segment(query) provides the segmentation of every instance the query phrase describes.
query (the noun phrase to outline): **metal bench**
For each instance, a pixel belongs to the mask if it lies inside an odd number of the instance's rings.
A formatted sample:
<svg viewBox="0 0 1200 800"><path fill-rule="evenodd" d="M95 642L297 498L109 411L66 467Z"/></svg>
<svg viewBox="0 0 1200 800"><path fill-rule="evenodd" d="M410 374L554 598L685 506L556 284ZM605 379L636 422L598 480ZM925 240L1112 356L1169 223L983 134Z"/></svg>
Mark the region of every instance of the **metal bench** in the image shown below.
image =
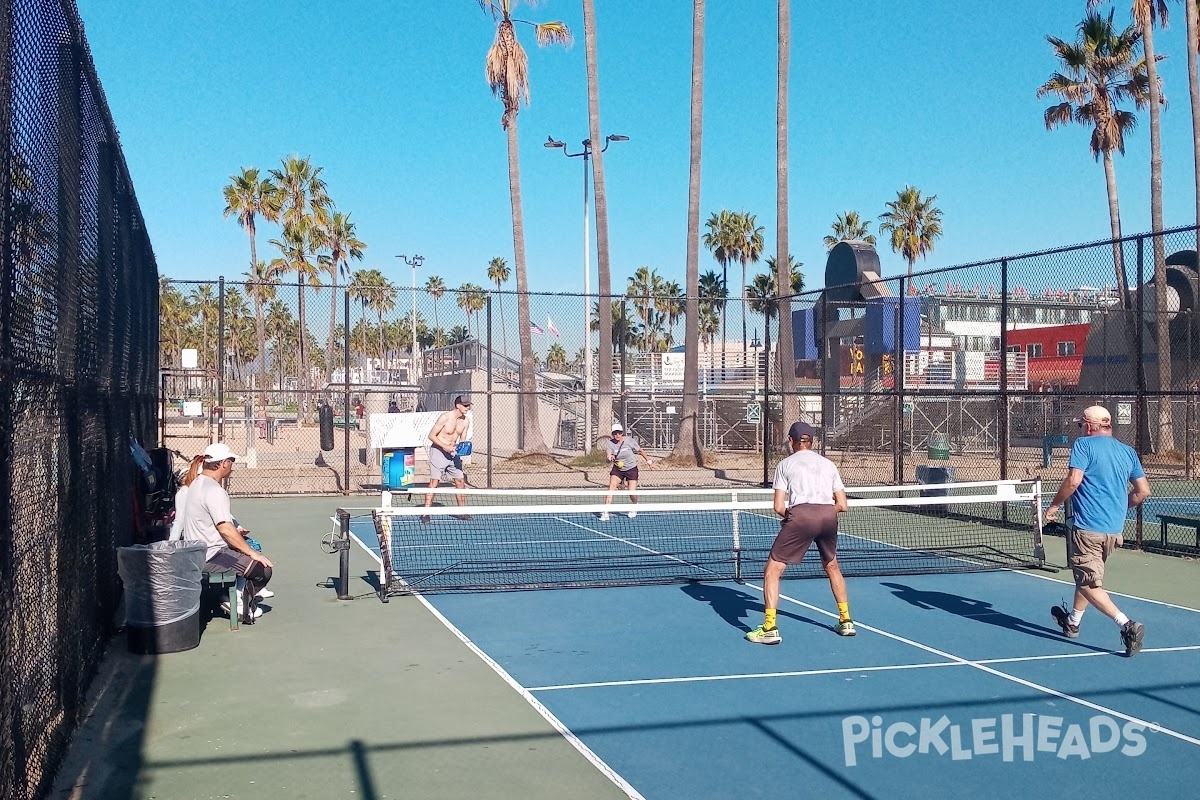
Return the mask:
<svg viewBox="0 0 1200 800"><path fill-rule="evenodd" d="M233 572L203 572L202 577L202 584L208 588L220 588L227 587L228 600L230 611L229 617L230 621L230 630L235 631L239 630L239 620L238 605L236 599L236 592L237 574Z"/></svg>
<svg viewBox="0 0 1200 800"><path fill-rule="evenodd" d="M1200 549L1200 517L1182 515L1158 514L1160 525L1160 539L1162 546L1166 547L1169 543L1168 538L1168 524L1191 528L1196 532L1196 541L1195 546Z"/></svg>

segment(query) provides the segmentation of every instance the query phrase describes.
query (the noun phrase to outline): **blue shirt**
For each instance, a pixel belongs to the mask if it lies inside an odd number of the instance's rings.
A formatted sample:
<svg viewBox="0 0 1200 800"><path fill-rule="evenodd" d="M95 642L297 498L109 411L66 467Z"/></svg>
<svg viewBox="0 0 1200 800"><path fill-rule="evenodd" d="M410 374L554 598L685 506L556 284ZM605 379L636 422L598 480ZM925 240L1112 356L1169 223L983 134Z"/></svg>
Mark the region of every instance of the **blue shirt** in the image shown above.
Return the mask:
<svg viewBox="0 0 1200 800"><path fill-rule="evenodd" d="M1129 481L1146 476L1134 449L1110 436L1092 435L1076 439L1072 447L1068 467L1083 471L1084 477L1072 497L1075 527L1098 533L1119 534L1123 532L1128 508Z"/></svg>

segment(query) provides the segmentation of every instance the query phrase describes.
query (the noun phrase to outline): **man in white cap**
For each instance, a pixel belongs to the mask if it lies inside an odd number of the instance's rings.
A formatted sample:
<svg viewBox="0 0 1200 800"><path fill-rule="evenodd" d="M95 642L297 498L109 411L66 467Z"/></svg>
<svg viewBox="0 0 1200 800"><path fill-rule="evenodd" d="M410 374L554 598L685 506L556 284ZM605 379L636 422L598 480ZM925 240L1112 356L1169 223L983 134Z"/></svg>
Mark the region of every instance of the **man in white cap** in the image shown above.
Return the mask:
<svg viewBox="0 0 1200 800"><path fill-rule="evenodd" d="M1128 509L1135 507L1152 494L1136 451L1112 437L1111 416L1105 407L1089 406L1075 421L1084 433L1073 443L1068 464L1068 472L1045 512L1045 522L1054 523L1065 500L1072 499L1073 514L1067 536L1067 555L1076 586L1071 610L1064 605L1052 607L1051 614L1067 638L1077 638L1083 613L1090 604L1115 621L1119 627L1127 658L1141 650L1145 627L1123 615L1102 585L1105 562L1113 550L1121 546Z"/></svg>
<svg viewBox="0 0 1200 800"><path fill-rule="evenodd" d="M632 503L637 504L636 489L639 477L638 468L638 456L645 458L647 466L653 465L650 457L644 453L635 437L627 435L621 423L614 422L611 429L611 437L604 444L607 460L613 465L610 471L609 492L605 501L606 505L612 503L613 495L623 480L626 484ZM606 510L600 517L600 521L608 521L611 517ZM632 510L627 513L630 519L636 518L637 512Z"/></svg>
<svg viewBox="0 0 1200 800"><path fill-rule="evenodd" d="M222 483L231 473L238 456L224 443L214 443L205 448L200 471L190 485L178 513L182 518L182 539L204 541L207 546L205 572L234 572L241 577L237 594L237 609L226 609L229 614L238 613L242 623L251 624L263 613L257 606L257 595L272 578L273 564L268 558L255 550L237 528L230 510L230 499ZM242 583L249 585L249 590L243 590Z"/></svg>

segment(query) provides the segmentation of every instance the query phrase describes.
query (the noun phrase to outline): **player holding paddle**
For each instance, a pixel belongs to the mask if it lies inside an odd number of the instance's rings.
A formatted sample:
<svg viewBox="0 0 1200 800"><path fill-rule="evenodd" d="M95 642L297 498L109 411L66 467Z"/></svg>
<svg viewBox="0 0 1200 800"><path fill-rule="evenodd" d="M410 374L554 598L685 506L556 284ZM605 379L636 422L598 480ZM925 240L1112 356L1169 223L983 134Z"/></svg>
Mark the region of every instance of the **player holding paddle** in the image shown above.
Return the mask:
<svg viewBox="0 0 1200 800"><path fill-rule="evenodd" d="M635 437L628 436L619 422L615 422L612 427L610 439L603 444L608 460L613 465L610 471L609 491L604 504L612 504L613 494L623 480L630 493L631 502L637 504L636 488L638 481L638 456L645 458L647 466L653 466L650 457L644 453ZM609 521L611 515L606 511L599 516L600 521ZM627 513L630 519L636 518L637 510L632 510Z"/></svg>

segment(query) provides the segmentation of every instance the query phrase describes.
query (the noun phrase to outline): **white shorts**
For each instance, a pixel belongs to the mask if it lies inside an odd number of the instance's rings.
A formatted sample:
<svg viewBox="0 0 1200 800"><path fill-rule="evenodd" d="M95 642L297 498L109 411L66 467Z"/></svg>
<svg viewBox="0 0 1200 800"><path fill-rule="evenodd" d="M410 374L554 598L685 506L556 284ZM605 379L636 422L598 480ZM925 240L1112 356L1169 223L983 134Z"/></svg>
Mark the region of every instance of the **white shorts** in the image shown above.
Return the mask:
<svg viewBox="0 0 1200 800"><path fill-rule="evenodd" d="M429 452L430 478L439 480L446 478L456 481L465 479L465 474L463 470L461 457L456 454L449 454L437 447L430 445Z"/></svg>

